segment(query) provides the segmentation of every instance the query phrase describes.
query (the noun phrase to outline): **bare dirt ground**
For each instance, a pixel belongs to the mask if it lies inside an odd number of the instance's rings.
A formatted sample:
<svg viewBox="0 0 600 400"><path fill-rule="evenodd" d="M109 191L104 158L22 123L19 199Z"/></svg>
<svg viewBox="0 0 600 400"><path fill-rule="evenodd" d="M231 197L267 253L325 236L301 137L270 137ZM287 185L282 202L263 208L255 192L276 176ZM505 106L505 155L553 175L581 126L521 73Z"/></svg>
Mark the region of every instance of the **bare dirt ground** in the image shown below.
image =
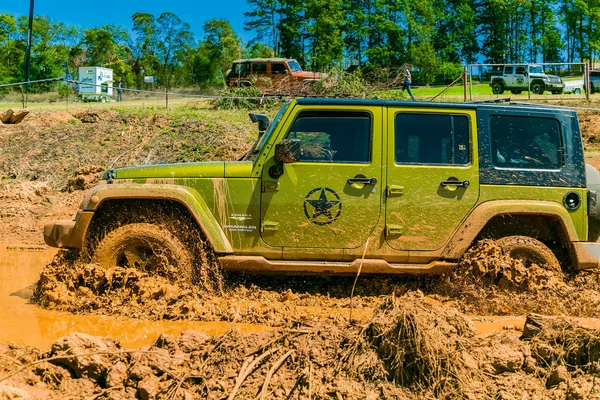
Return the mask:
<svg viewBox="0 0 600 400"><path fill-rule="evenodd" d="M303 398L361 399L368 398L577 399L600 398L596 384L600 355L599 309L600 305L600 274L594 272L562 277L535 266L530 269L504 255L493 241L484 241L465 256L458 271L443 277L397 278L359 277L354 296L350 297L354 278L259 278L237 274L224 275L225 284L193 288L134 270L108 270L78 262L72 253L62 251L43 271L32 299L40 307L80 314L101 314L155 320L227 321L259 324L279 328L274 332L247 335L233 332L213 337L191 331L178 335L161 335L152 345L128 350L115 340L75 333L55 341L49 351L16 344L0 344L0 398L139 398L143 399L242 398ZM115 165L235 158L247 149L256 128L233 115L229 124L221 114L198 108L169 114L152 112L141 115L112 110L33 113L20 125L0 127L0 241L6 247L42 246L41 229L46 222L71 218L87 188L97 180L98 172L117 160ZM583 135L593 163L600 166L600 157L593 154L600 139L600 116L589 113L581 115ZM557 318L531 317L525 327L507 323L483 335L474 328L494 316L524 316L533 312Z"/></svg>

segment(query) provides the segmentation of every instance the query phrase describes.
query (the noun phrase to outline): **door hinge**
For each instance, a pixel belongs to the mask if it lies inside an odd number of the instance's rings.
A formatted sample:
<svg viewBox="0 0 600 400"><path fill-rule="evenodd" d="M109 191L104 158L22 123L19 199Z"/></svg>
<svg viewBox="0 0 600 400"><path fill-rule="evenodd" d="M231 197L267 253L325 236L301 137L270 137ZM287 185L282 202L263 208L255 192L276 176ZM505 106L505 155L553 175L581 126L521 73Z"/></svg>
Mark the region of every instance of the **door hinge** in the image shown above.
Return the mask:
<svg viewBox="0 0 600 400"><path fill-rule="evenodd" d="M402 186L392 185L388 185L386 191L388 197L393 197L402 196L403 194L404 187Z"/></svg>
<svg viewBox="0 0 600 400"><path fill-rule="evenodd" d="M276 232L278 229L279 223L271 221L263 221L261 227L261 232Z"/></svg>
<svg viewBox="0 0 600 400"><path fill-rule="evenodd" d="M263 194L265 192L277 192L279 188L279 182L277 181L263 181L262 190Z"/></svg>
<svg viewBox="0 0 600 400"><path fill-rule="evenodd" d="M402 235L402 227L398 225L386 225L386 236L398 236Z"/></svg>

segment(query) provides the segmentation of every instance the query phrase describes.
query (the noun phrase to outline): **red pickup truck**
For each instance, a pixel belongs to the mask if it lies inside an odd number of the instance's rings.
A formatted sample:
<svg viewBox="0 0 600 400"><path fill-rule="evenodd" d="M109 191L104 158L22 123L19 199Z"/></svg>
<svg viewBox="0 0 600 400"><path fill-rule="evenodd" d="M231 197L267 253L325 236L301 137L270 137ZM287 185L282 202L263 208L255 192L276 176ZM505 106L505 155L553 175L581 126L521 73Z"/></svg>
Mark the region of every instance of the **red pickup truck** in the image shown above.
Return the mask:
<svg viewBox="0 0 600 400"><path fill-rule="evenodd" d="M278 58L255 58L251 59L241 59L233 61L231 69L227 71L226 80L227 86L251 86L253 85L262 87L271 85L275 87L279 86L296 85L302 82L308 82L315 81L320 79L320 74L316 72L303 71L298 62L294 59Z"/></svg>

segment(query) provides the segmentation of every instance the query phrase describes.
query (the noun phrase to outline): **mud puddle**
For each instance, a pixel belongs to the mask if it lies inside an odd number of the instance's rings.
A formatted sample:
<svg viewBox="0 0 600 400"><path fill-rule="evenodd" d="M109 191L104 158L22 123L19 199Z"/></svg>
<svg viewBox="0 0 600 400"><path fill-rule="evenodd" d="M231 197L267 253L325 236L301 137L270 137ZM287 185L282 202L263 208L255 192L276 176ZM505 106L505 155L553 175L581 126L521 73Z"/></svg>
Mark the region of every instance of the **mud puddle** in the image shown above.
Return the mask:
<svg viewBox="0 0 600 400"><path fill-rule="evenodd" d="M79 315L65 312L43 309L32 304L30 300L41 271L45 265L51 261L56 251L43 248L0 248L0 342L14 342L43 349L47 348L58 338L77 332L100 336L108 336L119 340L124 347L131 348L150 344L162 333L176 335L188 330L195 330L211 335L220 335L230 330L245 333L254 333L275 330L271 327L252 324L221 322L179 321L159 321L139 320L118 316L90 315Z"/></svg>
<svg viewBox="0 0 600 400"><path fill-rule="evenodd" d="M467 316L473 324L477 337L486 337L501 331L508 333L512 333L520 335L523 331L526 320L526 316ZM600 329L600 318L577 318L571 317L572 320L582 327L593 329Z"/></svg>

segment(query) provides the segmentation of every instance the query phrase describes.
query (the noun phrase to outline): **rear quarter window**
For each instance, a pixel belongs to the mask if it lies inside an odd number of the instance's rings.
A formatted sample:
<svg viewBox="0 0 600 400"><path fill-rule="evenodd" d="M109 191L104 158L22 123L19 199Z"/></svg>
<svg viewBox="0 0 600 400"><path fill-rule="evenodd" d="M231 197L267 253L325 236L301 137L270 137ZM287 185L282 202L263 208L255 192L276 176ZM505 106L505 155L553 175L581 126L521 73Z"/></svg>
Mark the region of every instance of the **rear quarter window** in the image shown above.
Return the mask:
<svg viewBox="0 0 600 400"><path fill-rule="evenodd" d="M516 169L530 169L557 170L563 167L563 146L559 120L548 118L540 118L494 115L490 120L491 138L491 156L493 167Z"/></svg>

